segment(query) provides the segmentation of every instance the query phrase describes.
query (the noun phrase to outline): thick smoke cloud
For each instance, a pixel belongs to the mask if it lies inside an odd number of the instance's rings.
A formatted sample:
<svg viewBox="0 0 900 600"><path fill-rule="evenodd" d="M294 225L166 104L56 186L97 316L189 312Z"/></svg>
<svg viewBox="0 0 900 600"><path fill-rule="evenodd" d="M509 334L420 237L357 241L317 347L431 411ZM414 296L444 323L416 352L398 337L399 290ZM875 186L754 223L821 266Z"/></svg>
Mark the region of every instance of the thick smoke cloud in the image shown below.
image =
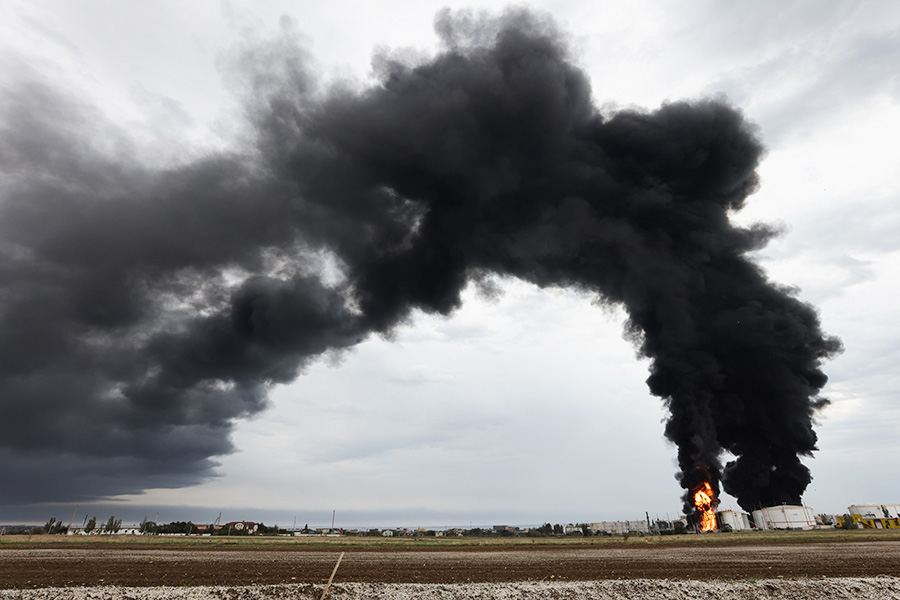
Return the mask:
<svg viewBox="0 0 900 600"><path fill-rule="evenodd" d="M271 44L248 50L236 63L246 84L248 114L257 136L255 147L166 169L152 169L116 149L117 134L96 111L34 79L5 94L2 103L0 241L0 406L6 425L0 448L0 498L4 503L76 499L188 484L210 474L216 457L232 451L229 436L234 421L265 409L270 386L294 380L311 359L351 347L372 334L387 335L415 309L447 315L460 306L463 287L494 272L546 286L574 286L628 309L627 335L652 364L648 385L672 412L664 433L677 445L682 487L689 490L705 470L746 508L799 500L811 477L798 458L816 450L812 415L827 402L817 395L826 381L820 362L841 349L838 340L823 335L814 309L770 282L748 256L775 233L765 226L735 227L728 218L756 188L761 144L739 112L720 101L673 102L652 113L625 110L607 118L596 109L587 77L572 63L563 37L550 21L515 10L489 20L444 11L435 21L444 49L421 65L382 59L378 86L320 88L289 31ZM723 467L723 450L737 457Z"/></svg>

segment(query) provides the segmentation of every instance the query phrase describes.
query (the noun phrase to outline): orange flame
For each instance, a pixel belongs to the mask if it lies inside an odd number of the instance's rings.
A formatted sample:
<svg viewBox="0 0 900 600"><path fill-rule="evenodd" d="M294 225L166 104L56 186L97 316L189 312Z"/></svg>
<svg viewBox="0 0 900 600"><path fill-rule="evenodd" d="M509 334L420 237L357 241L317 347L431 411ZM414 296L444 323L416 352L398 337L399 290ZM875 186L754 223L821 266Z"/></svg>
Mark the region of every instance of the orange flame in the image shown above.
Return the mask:
<svg viewBox="0 0 900 600"><path fill-rule="evenodd" d="M717 503L714 492L709 482L703 482L700 486L695 489L693 497L694 504L700 515L700 527L702 532L712 531L717 529L717 519L714 511L714 507Z"/></svg>

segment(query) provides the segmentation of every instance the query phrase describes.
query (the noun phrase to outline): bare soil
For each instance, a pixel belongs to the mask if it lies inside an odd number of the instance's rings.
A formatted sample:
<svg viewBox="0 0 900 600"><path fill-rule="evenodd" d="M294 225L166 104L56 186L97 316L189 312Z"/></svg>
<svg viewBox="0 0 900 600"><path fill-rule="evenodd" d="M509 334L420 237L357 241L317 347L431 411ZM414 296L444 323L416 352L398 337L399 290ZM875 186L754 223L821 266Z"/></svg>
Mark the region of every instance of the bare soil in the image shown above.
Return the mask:
<svg viewBox="0 0 900 600"><path fill-rule="evenodd" d="M696 600L701 599L736 600L897 600L900 596L900 578L840 578L805 580L700 581L694 580L608 580L585 582L527 582L440 584L417 584L355 583L337 584L326 590L323 585L301 584L285 584L261 586L144 587L134 588L112 586L0 590L0 600L321 600L324 593L329 600Z"/></svg>
<svg viewBox="0 0 900 600"><path fill-rule="evenodd" d="M96 586L259 586L286 584L321 586L329 578L340 552L346 552L335 579L335 583L394 584L438 584L524 582L597 582L609 580L698 580L721 581L835 578L900 578L900 540L850 540L801 543L753 543L585 544L510 546L382 547L332 546L325 548L299 544L230 548L202 545L194 547L135 544L77 544L0 547L0 590Z"/></svg>

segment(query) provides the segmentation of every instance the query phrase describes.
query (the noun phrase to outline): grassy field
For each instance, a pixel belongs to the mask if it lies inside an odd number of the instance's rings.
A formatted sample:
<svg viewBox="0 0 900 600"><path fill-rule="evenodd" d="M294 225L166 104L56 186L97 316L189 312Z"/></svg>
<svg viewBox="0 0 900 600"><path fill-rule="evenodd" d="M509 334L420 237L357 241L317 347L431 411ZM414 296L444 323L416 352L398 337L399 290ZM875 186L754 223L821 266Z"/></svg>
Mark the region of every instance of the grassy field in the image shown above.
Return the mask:
<svg viewBox="0 0 900 600"><path fill-rule="evenodd" d="M346 536L336 537L195 536L145 536L123 535L97 536L37 535L0 535L0 549L8 548L87 547L97 548L121 546L155 547L176 549L183 548L229 549L300 548L365 548L380 549L448 548L477 546L503 548L537 546L594 546L648 544L729 544L807 543L881 541L900 541L900 530L842 530L827 529L810 531L759 531L661 536L646 535L612 536L554 538L508 537L438 537L394 538Z"/></svg>

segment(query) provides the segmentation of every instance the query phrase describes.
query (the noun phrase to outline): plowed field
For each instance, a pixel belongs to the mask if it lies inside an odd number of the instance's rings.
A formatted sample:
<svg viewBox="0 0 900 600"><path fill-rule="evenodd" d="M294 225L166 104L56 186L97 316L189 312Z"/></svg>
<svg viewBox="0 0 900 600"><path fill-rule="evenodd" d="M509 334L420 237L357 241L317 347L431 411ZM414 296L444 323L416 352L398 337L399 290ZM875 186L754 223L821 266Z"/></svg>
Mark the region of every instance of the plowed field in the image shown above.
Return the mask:
<svg viewBox="0 0 900 600"><path fill-rule="evenodd" d="M328 579L341 552L345 553L335 581L373 583L446 583L536 581L587 581L617 579L699 579L730 580L747 579L900 576L900 541L888 540L784 542L654 543L632 543L497 545L436 545L424 547L376 545L372 547L335 544L328 547L300 544L218 547L213 543L190 546L182 544L77 543L0 546L0 589L109 585L142 586L255 585L287 583L321 584Z"/></svg>

